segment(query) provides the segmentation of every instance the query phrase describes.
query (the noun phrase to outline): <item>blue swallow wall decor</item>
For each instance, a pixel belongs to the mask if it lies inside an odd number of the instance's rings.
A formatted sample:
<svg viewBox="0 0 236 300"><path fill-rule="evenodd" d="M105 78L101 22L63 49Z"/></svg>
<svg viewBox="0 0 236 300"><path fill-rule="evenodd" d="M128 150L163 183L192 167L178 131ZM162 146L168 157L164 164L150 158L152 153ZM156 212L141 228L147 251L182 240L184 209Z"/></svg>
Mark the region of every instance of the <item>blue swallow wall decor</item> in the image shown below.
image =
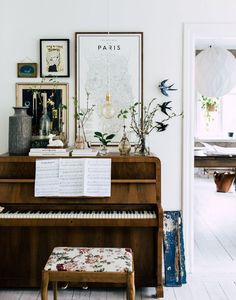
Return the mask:
<svg viewBox="0 0 236 300"><path fill-rule="evenodd" d="M162 94L168 97L170 95L166 92L171 91L175 91L178 89L172 88L174 84L168 85L167 84L168 79L166 79L162 81L161 82L159 85L160 90Z"/></svg>

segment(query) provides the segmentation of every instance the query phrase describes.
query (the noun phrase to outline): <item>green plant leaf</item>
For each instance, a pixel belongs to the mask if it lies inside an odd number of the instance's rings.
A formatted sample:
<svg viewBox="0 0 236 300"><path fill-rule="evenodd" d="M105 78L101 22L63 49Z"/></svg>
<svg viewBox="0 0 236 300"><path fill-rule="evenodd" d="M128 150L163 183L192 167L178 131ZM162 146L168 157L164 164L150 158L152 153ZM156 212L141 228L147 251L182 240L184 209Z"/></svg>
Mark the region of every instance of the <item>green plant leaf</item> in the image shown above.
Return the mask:
<svg viewBox="0 0 236 300"><path fill-rule="evenodd" d="M111 134L107 136L106 139L106 140L110 140L115 137L115 134Z"/></svg>
<svg viewBox="0 0 236 300"><path fill-rule="evenodd" d="M101 132L94 132L94 135L101 137L103 137L103 136Z"/></svg>

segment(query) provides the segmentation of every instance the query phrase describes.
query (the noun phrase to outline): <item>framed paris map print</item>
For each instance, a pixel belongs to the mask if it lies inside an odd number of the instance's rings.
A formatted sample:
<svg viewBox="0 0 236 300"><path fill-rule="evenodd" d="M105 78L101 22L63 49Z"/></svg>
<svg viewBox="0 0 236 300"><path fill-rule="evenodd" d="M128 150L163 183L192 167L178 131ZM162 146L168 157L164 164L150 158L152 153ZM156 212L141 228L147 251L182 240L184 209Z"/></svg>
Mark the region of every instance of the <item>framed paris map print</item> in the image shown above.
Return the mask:
<svg viewBox="0 0 236 300"><path fill-rule="evenodd" d="M95 105L94 112L88 121L89 123L86 127L86 135L89 141L95 142L94 131L98 131L115 134L115 143L119 142L122 135L122 120L118 119L117 116L120 110L124 109L137 102L142 103L143 97L143 36L142 32L112 32L108 33L84 32L75 32L75 43L76 49L75 53L76 71L75 93L78 99L79 107L81 111L86 110L86 108ZM104 108L108 95L112 108L113 114L104 114ZM129 138L133 141L133 136Z"/></svg>

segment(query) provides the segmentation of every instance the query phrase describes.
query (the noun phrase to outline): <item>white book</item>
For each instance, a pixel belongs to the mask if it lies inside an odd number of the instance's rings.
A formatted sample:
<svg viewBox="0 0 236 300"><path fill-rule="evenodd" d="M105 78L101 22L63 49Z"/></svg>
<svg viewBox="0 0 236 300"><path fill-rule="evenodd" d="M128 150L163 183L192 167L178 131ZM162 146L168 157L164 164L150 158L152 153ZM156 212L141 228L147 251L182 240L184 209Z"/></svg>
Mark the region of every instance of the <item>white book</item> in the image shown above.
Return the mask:
<svg viewBox="0 0 236 300"><path fill-rule="evenodd" d="M68 148L31 148L30 151L30 153L47 152L53 152L62 153L67 152L72 150Z"/></svg>
<svg viewBox="0 0 236 300"><path fill-rule="evenodd" d="M73 152L76 153L86 153L84 152L89 153L94 151L97 149L90 148L82 149L78 149L77 148L73 149Z"/></svg>
<svg viewBox="0 0 236 300"><path fill-rule="evenodd" d="M77 157L82 156L97 156L98 152L99 151L95 149L91 149L91 151L79 151L75 150L77 151L73 150L72 152L72 156L76 156L74 157L79 156Z"/></svg>
<svg viewBox="0 0 236 300"><path fill-rule="evenodd" d="M70 156L70 152L29 152L29 156L59 156L68 157Z"/></svg>
<svg viewBox="0 0 236 300"><path fill-rule="evenodd" d="M111 158L100 159L92 158L67 159L59 158L60 159L46 160L37 160L36 163L35 188L35 197L57 196L62 197L84 196L99 197L110 197L111 193Z"/></svg>

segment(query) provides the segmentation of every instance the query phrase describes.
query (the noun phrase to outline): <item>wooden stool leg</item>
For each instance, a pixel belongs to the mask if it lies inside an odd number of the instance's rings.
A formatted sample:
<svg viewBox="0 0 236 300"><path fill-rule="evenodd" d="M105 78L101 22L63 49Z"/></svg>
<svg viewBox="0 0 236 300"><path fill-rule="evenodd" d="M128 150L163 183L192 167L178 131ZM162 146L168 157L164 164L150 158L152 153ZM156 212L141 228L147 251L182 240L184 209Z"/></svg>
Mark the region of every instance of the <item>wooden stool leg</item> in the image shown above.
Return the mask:
<svg viewBox="0 0 236 300"><path fill-rule="evenodd" d="M130 300L135 300L135 289L134 276L134 272L130 273L128 273L127 276L127 299Z"/></svg>
<svg viewBox="0 0 236 300"><path fill-rule="evenodd" d="M42 281L41 285L42 283L41 290L41 299L44 300L48 300L48 290L49 276L47 271L42 271Z"/></svg>
<svg viewBox="0 0 236 300"><path fill-rule="evenodd" d="M57 300L57 282L53 282L53 292L54 300Z"/></svg>

